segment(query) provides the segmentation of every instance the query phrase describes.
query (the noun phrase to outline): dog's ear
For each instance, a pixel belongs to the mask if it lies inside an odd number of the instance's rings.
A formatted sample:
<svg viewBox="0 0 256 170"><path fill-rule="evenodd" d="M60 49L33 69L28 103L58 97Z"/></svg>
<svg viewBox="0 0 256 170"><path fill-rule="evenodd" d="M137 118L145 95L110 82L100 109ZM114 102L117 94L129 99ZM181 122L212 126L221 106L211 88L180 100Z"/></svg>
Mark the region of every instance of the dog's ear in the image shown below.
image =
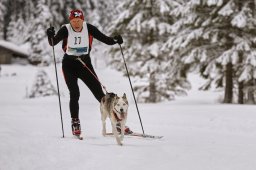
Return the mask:
<svg viewBox="0 0 256 170"><path fill-rule="evenodd" d="M123 99L128 106L128 101L125 93L124 92L122 99L123 97Z"/></svg>
<svg viewBox="0 0 256 170"><path fill-rule="evenodd" d="M112 92L108 93L107 93L110 98L114 98L115 96L116 95Z"/></svg>
<svg viewBox="0 0 256 170"><path fill-rule="evenodd" d="M124 93L122 98L125 99L126 99L126 93Z"/></svg>

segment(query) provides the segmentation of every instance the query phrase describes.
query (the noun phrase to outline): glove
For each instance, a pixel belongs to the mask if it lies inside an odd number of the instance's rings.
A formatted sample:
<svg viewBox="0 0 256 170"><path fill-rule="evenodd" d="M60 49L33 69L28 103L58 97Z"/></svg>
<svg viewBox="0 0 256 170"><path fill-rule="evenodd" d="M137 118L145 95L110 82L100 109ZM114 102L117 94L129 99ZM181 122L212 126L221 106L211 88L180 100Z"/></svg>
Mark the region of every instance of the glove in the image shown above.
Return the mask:
<svg viewBox="0 0 256 170"><path fill-rule="evenodd" d="M122 44L123 43L123 39L121 35L116 35L118 36L113 37L114 41L119 44Z"/></svg>
<svg viewBox="0 0 256 170"><path fill-rule="evenodd" d="M55 33L54 27L51 27L47 29L47 33L46 31L48 37L50 38L54 37Z"/></svg>

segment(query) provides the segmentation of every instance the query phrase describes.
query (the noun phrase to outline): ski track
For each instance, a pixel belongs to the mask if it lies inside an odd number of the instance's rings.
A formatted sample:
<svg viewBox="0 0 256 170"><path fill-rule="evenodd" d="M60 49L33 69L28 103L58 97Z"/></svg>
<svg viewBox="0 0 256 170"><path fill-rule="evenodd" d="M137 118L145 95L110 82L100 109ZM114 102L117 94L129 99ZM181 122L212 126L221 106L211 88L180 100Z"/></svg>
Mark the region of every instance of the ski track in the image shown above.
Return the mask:
<svg viewBox="0 0 256 170"><path fill-rule="evenodd" d="M0 170L68 170L73 169L100 170L104 169L113 170L117 169L124 170L154 170L158 169L167 170L255 170L256 166L255 160L256 152L256 124L255 105L228 105L215 103L219 93L215 92L200 92L196 90L190 91L188 97L178 97L176 101L157 104L138 104L146 134L157 135L164 135L163 139L146 139L134 137L124 137L124 146L118 146L113 137L102 137L101 132L101 125L99 105L85 85L79 82L81 94L80 103L80 116L82 132L84 140L72 138L68 104L68 93L58 64L64 125L65 138L62 137L58 100L56 96L33 99L26 99L26 87L30 85L34 78L37 68L32 66L8 65L2 65L3 70L0 79ZM128 80L122 77L121 74L109 69L99 69L95 70L104 84L112 91L120 93L126 92L130 103L129 114L127 123L133 131L142 132L130 89ZM49 74L55 86L54 68L51 66L44 68ZM108 132L111 129L108 121ZM10 76L15 72L17 76ZM197 83L198 79L192 77Z"/></svg>

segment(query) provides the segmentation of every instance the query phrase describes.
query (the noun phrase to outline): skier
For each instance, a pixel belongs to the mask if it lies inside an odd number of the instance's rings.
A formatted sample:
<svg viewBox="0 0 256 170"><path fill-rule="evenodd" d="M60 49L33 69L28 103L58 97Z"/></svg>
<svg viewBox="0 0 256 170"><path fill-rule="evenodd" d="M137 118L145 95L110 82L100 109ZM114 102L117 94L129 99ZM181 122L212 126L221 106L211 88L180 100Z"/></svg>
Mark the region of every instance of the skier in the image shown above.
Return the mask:
<svg viewBox="0 0 256 170"><path fill-rule="evenodd" d="M70 100L69 104L71 116L72 131L73 135L80 136L81 132L80 122L79 117L79 104L78 102L80 94L78 84L78 78L82 80L87 86L93 94L98 101L100 102L103 96L105 95L98 80L96 78L97 76L91 63L90 52L91 51L93 38L95 38L100 41L108 45L113 45L117 43L122 45L123 40L120 34L114 37L109 37L105 35L101 32L94 26L84 21L84 16L81 10L76 9L71 11L69 15L69 19L70 23L63 25L55 35L54 27L47 28L47 33L49 44L52 46L58 44L63 39L62 46L65 53L62 62L62 68L65 80L70 93ZM89 70L84 67L77 59L81 59L85 63ZM132 133L128 127L126 129L126 133ZM120 127L117 126L117 129L120 130Z"/></svg>

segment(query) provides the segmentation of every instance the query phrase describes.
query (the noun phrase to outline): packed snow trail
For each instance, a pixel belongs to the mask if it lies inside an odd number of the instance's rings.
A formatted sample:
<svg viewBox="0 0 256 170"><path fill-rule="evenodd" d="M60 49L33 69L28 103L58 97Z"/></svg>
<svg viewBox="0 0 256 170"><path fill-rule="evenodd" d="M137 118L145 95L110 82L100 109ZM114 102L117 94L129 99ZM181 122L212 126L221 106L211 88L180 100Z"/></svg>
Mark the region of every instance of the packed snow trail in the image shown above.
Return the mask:
<svg viewBox="0 0 256 170"><path fill-rule="evenodd" d="M256 154L256 124L255 105L228 105L215 103L218 93L191 91L187 97L179 97L176 101L157 104L139 104L145 132L154 135L164 135L161 140L125 137L123 146L117 146L113 137L102 137L101 132L101 125L99 105L85 85L80 82L81 97L80 102L80 116L82 132L85 140L77 140L73 138L71 131L70 118L68 104L69 96L61 73L60 64L58 68L61 88L65 138L62 137L57 96L29 99L25 98L26 94L26 88L34 78L37 68L30 66L10 65L2 65L2 73L0 79L0 169L7 170L69 170L76 169L99 170L106 169L113 170L117 169L128 170L154 170L158 169L165 170L173 169L178 170L254 170L256 166L255 158ZM141 132L141 129L127 79L122 77L119 73L109 69L97 69L98 76L110 90L119 93L127 92L130 103L128 119L127 123L135 132ZM53 66L45 67L54 82ZM107 131L110 132L110 124Z"/></svg>

